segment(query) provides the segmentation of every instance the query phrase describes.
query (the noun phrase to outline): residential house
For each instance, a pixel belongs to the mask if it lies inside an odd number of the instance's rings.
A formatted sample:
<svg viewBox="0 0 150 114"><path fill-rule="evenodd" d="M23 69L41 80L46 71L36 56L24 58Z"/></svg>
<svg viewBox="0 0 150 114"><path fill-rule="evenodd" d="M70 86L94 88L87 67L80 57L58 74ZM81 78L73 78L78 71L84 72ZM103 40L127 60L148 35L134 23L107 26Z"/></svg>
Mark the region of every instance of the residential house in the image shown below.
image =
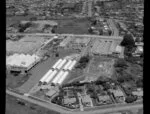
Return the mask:
<svg viewBox="0 0 150 114"><path fill-rule="evenodd" d="M89 95L85 95L80 98L83 100L81 100L84 106L91 107L93 107L93 105L91 97Z"/></svg>
<svg viewBox="0 0 150 114"><path fill-rule="evenodd" d="M124 91L122 91L119 89L114 89L116 90L111 89L110 91L113 95L114 99L115 97L116 102L121 103L125 102L125 96L123 92Z"/></svg>

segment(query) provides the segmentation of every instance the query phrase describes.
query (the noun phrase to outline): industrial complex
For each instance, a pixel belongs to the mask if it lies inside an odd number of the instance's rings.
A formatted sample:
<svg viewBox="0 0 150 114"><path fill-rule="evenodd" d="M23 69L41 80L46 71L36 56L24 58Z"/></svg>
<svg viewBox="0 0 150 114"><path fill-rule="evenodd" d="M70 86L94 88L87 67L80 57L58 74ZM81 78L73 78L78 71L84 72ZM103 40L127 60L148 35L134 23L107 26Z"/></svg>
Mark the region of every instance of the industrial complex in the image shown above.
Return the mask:
<svg viewBox="0 0 150 114"><path fill-rule="evenodd" d="M22 114L92 114L143 114L143 59L143 25L143 9L142 0L48 0L44 1L38 0L25 1L7 0L6 5L7 12L6 46L6 84L7 102L6 111L9 110L7 113ZM11 106L10 101L12 101L13 107L21 106L21 109L14 108L10 111Z"/></svg>

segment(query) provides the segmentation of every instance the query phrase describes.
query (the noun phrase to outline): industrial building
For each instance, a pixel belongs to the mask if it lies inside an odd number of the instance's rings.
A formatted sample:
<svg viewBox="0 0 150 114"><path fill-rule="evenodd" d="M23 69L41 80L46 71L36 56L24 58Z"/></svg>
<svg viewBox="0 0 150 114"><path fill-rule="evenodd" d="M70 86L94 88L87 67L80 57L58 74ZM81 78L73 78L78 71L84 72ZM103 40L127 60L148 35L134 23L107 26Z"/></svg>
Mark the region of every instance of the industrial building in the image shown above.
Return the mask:
<svg viewBox="0 0 150 114"><path fill-rule="evenodd" d="M59 61L58 59L54 65L53 65L51 69L49 69L49 71L45 73L45 74L39 81L40 84L46 85L50 83L57 84L61 85L64 80L65 80L69 73L69 71L71 71L77 62L76 60L63 59L59 59Z"/></svg>
<svg viewBox="0 0 150 114"><path fill-rule="evenodd" d="M28 55L20 54L14 54L6 57L6 62L7 70L11 72L25 73L32 68L35 64L39 62L41 58L34 54L32 55L26 54Z"/></svg>

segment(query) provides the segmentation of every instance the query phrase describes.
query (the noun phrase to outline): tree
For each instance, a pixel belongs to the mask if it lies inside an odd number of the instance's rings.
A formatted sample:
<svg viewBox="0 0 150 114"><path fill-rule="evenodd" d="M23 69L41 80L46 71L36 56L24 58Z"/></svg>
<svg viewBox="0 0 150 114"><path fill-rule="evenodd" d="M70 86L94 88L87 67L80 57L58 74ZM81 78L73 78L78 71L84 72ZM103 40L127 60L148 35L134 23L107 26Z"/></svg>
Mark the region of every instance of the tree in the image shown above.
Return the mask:
<svg viewBox="0 0 150 114"><path fill-rule="evenodd" d="M28 20L32 21L36 21L37 19L37 17L32 17Z"/></svg>
<svg viewBox="0 0 150 114"><path fill-rule="evenodd" d="M142 88L143 86L143 79L138 79L136 82L137 87Z"/></svg>
<svg viewBox="0 0 150 114"><path fill-rule="evenodd" d="M128 66L126 61L123 59L118 59L116 63L113 65L116 67L127 67Z"/></svg>
<svg viewBox="0 0 150 114"><path fill-rule="evenodd" d="M88 32L92 34L93 33L93 29L90 27L88 30Z"/></svg>
<svg viewBox="0 0 150 114"><path fill-rule="evenodd" d="M137 96L130 95L126 97L125 102L130 103L131 103L137 100Z"/></svg>
<svg viewBox="0 0 150 114"><path fill-rule="evenodd" d="M126 34L125 34L121 43L121 47L122 46L126 47L131 48L135 46L135 43L132 35L128 33Z"/></svg>

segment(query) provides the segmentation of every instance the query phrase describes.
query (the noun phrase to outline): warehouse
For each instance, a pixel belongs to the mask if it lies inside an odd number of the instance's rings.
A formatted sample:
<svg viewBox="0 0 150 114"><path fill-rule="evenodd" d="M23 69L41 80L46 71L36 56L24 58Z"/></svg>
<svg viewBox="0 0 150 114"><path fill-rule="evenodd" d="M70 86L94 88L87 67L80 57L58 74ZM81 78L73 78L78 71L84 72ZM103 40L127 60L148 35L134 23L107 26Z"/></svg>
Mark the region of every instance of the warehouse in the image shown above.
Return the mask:
<svg viewBox="0 0 150 114"><path fill-rule="evenodd" d="M7 70L11 72L16 72L23 73L23 74L27 72L29 70L37 63L40 61L40 57L37 57L39 56L32 54L34 55L30 55L26 54L28 55L20 54L13 54L15 55L7 56L6 58L6 62Z"/></svg>

